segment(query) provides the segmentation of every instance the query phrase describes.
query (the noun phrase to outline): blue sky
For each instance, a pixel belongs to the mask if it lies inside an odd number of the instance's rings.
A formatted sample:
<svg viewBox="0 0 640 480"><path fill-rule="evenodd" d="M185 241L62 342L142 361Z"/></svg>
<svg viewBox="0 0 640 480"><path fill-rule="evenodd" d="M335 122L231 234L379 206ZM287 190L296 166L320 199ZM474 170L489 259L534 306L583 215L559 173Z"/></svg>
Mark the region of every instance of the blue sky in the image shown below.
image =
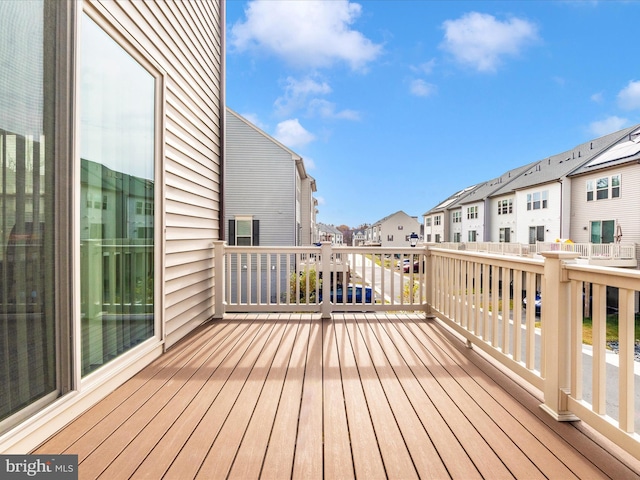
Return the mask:
<svg viewBox="0 0 640 480"><path fill-rule="evenodd" d="M640 122L640 63L637 59L637 23L640 18L640 1L421 1L385 0L350 2L341 0L307 1L295 0L227 1L227 105L303 157L309 174L317 180L320 222L354 227L373 222L399 210L418 217L458 190L496 177L508 170L569 149L584 142Z"/></svg>

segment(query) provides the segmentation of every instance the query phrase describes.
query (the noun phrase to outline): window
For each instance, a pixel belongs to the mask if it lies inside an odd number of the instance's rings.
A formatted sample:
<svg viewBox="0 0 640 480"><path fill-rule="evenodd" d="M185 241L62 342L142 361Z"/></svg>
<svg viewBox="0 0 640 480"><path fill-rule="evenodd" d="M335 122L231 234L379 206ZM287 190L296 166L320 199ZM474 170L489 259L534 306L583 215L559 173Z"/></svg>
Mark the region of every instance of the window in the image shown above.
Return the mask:
<svg viewBox="0 0 640 480"><path fill-rule="evenodd" d="M597 180L596 185L596 198L599 200L603 199L607 199L609 195L609 177L605 177Z"/></svg>
<svg viewBox="0 0 640 480"><path fill-rule="evenodd" d="M228 235L229 239L229 245L248 246L259 246L259 220L248 217L237 217L229 221ZM329 240L329 238L325 238L325 240Z"/></svg>
<svg viewBox="0 0 640 480"><path fill-rule="evenodd" d="M425 220L425 226L431 226L432 221L431 217L426 217Z"/></svg>
<svg viewBox="0 0 640 480"><path fill-rule="evenodd" d="M602 177L595 180L587 180L586 185L587 201L600 200L611 198L619 198L620 196L621 180L620 175L614 175L610 177Z"/></svg>
<svg viewBox="0 0 640 480"><path fill-rule="evenodd" d="M398 230L403 230L403 225L398 225Z"/></svg>
<svg viewBox="0 0 640 480"><path fill-rule="evenodd" d="M615 227L615 220L604 220L602 221L594 221L590 222L591 239L591 243L602 244L613 243L615 239L614 235Z"/></svg>
<svg viewBox="0 0 640 480"><path fill-rule="evenodd" d="M439 234L435 234L435 243L440 243L441 241L441 235Z"/></svg>
<svg viewBox="0 0 640 480"><path fill-rule="evenodd" d="M81 56L79 60L80 120L80 194L82 199L80 217L80 272L82 324L81 373L85 376L154 335L154 206L156 106L156 83L159 76L150 72L85 13L82 18ZM89 199L93 199L93 210L86 209Z"/></svg>
<svg viewBox="0 0 640 480"><path fill-rule="evenodd" d="M476 242L477 238L477 232L474 230L468 232L468 241L471 242Z"/></svg>
<svg viewBox="0 0 640 480"><path fill-rule="evenodd" d="M436 226L441 225L441 217L442 216L438 215L434 217L434 225Z"/></svg>
<svg viewBox="0 0 640 480"><path fill-rule="evenodd" d="M1 0L0 5L0 107L0 338L2 357L0 364L0 420L4 420L58 389L58 357L55 350L58 331L56 298L58 291L56 264L58 260L56 252L67 247L55 243L54 227L59 220L57 216L55 186L67 161L54 154L57 146L53 122L56 112L56 93L64 88L56 74L56 10L62 2L31 2ZM9 420L2 424L3 430L15 421Z"/></svg>
<svg viewBox="0 0 640 480"><path fill-rule="evenodd" d="M467 219L477 219L478 217L478 207L476 206L472 206L474 207L468 207L467 210Z"/></svg>
<svg viewBox="0 0 640 480"><path fill-rule="evenodd" d="M500 240L498 240L502 243L510 243L510 236L511 232L510 228L500 228L499 235Z"/></svg>
<svg viewBox="0 0 640 480"><path fill-rule="evenodd" d="M431 241L431 234L427 234L427 238L426 240L429 244Z"/></svg>
<svg viewBox="0 0 640 480"><path fill-rule="evenodd" d="M456 211L452 213L452 222L455 223L461 223L462 219L462 212L460 211Z"/></svg>
<svg viewBox="0 0 640 480"><path fill-rule="evenodd" d="M544 209L548 208L548 190L540 192L535 192L531 194L527 194L527 210L533 210Z"/></svg>
<svg viewBox="0 0 640 480"><path fill-rule="evenodd" d="M498 202L498 215L510 214L513 213L513 203L512 199L505 199L507 200L502 200Z"/></svg>
<svg viewBox="0 0 640 480"><path fill-rule="evenodd" d="M453 240L454 242L459 243L461 242L461 233L459 232L455 232L453 236L454 237Z"/></svg>
<svg viewBox="0 0 640 480"><path fill-rule="evenodd" d="M393 241L393 237L394 239L393 235L387 235L387 241Z"/></svg>
<svg viewBox="0 0 640 480"><path fill-rule="evenodd" d="M544 240L544 236L545 230L544 226L531 226L533 227L529 227L529 244L534 244L538 241L543 242Z"/></svg>
<svg viewBox="0 0 640 480"><path fill-rule="evenodd" d="M620 175L616 175L611 177L611 197L614 198L619 198L620 196Z"/></svg>

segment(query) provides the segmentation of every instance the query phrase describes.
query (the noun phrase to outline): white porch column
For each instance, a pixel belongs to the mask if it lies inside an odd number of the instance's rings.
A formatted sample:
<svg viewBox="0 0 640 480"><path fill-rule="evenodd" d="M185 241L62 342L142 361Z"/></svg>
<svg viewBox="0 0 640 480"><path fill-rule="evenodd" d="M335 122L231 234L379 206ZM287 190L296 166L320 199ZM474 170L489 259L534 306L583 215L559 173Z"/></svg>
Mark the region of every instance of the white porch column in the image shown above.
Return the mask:
<svg viewBox="0 0 640 480"><path fill-rule="evenodd" d="M574 421L579 419L567 409L567 394L570 390L571 380L571 353L570 330L571 315L570 308L570 284L563 266L565 262L579 257L579 253L555 251L540 253L545 258L544 273L541 296L543 304L541 309L542 337L542 375L544 379L544 403L540 407L558 421Z"/></svg>

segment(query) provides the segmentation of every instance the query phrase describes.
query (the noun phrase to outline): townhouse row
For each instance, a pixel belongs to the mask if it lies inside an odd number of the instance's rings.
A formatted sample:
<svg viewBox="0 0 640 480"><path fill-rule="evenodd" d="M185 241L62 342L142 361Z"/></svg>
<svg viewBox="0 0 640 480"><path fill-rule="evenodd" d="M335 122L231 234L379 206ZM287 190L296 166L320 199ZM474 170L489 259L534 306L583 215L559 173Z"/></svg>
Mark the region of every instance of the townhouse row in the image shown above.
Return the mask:
<svg viewBox="0 0 640 480"><path fill-rule="evenodd" d="M494 179L468 187L454 194L423 214L423 238L425 242L511 242L529 244L570 240L575 243L640 243L640 210L637 205L640 198L640 124L581 144L572 149L508 171Z"/></svg>

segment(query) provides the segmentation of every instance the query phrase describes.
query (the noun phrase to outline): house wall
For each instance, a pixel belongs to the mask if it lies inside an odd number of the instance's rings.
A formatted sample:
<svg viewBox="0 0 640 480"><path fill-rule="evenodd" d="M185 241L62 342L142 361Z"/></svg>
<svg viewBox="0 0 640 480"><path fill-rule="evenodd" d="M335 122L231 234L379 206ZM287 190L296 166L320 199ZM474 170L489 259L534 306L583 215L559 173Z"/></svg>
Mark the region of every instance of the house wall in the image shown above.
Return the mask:
<svg viewBox="0 0 640 480"><path fill-rule="evenodd" d="M226 140L225 189L225 224L236 215L250 215L260 221L260 246L296 246L296 182L297 170L292 153L239 118L234 113L227 111Z"/></svg>
<svg viewBox="0 0 640 480"><path fill-rule="evenodd" d="M500 241L500 230L503 228L509 228L513 233L510 238L511 243L516 242L517 220L517 213L516 194L510 194L497 197L490 198L488 204L489 211L485 215L491 218L490 225L490 237L486 241L496 242ZM500 201L511 199L513 208L512 213L498 214L498 206Z"/></svg>
<svg viewBox="0 0 640 480"><path fill-rule="evenodd" d="M68 9L70 13L56 27L62 36L70 35L58 71L75 78L79 62L78 49L84 8L106 33L126 48L132 58L141 58L161 75L156 102L159 123L156 127L156 169L154 182L155 200L155 239L154 284L155 290L154 314L159 331L144 342L100 367L87 378L80 375L81 329L80 285L72 285L66 298L59 298L58 285L54 287L61 310L59 328L68 335L60 335L57 360L61 373L58 379L61 389L18 413L19 424L0 432L0 453L25 453L108 394L189 332L213 316L215 276L211 241L220 237L221 181L223 139L224 71L224 1L190 2L171 1L161 2L90 0L61 2L50 0ZM69 211L59 205L56 215L72 231L79 220L80 179L62 170L76 182L62 184L55 197L69 198ZM58 95L71 97L69 104L56 105L55 119L79 116L81 98L75 99L80 86L71 81L70 91ZM70 272L80 263L80 246L68 247L71 263L61 264L56 279L79 278ZM79 144L77 122L69 122L69 144ZM69 171L80 172L80 158L69 153ZM56 90L65 88L59 83L52 87Z"/></svg>
<svg viewBox="0 0 640 480"><path fill-rule="evenodd" d="M640 164L628 164L572 178L571 211L571 223L570 236L571 240L577 243L590 242L590 222L600 220L615 220L622 230L622 243L640 243L640 208L638 208L638 185L640 185ZM594 181L599 178L618 174L621 175L621 194L619 198L611 198L586 202L586 183L590 180Z"/></svg>
<svg viewBox="0 0 640 480"><path fill-rule="evenodd" d="M379 237L382 247L404 247L409 246L409 242L406 237L413 233L420 234L420 224L416 219L404 214L400 213L392 216L379 225L380 229L380 237Z"/></svg>
<svg viewBox="0 0 640 480"><path fill-rule="evenodd" d="M516 192L515 210L518 220L517 225L515 242L525 244L529 243L529 227L536 226L544 226L544 241L555 241L556 238L561 238L561 215L562 207L561 203L562 197L562 188L559 182L543 184ZM541 191L548 191L548 207L535 210L527 210L527 194Z"/></svg>
<svg viewBox="0 0 640 480"><path fill-rule="evenodd" d="M462 205L462 241L465 242L469 241L469 231L476 231L476 241L479 242L487 241L484 237L484 202L476 202ZM468 218L468 211L472 208L477 208L477 218Z"/></svg>
<svg viewBox="0 0 640 480"><path fill-rule="evenodd" d="M301 236L300 241L301 245L311 245L313 242L313 232L315 227L313 219L314 217L313 213L315 208L313 198L312 183L311 179L308 177L301 181Z"/></svg>

